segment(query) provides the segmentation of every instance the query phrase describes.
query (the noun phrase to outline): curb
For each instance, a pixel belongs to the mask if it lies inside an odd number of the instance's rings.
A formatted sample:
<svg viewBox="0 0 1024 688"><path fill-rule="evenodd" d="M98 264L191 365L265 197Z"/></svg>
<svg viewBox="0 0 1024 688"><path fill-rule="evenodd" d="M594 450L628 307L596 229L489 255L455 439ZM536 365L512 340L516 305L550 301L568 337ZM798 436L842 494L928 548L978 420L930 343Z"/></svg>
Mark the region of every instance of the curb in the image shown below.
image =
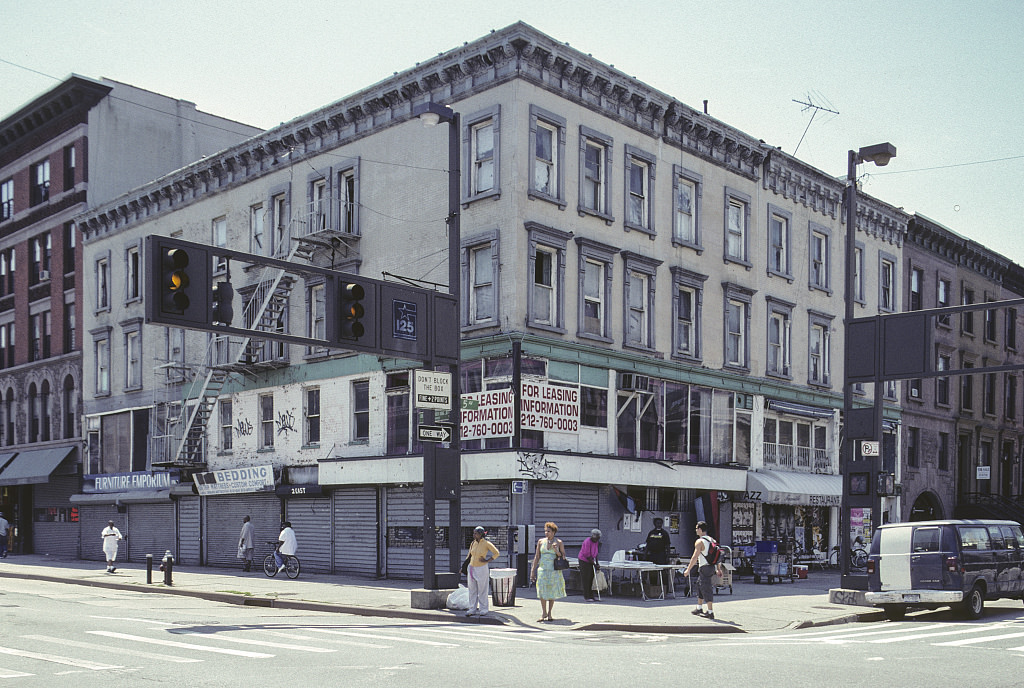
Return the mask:
<svg viewBox="0 0 1024 688"><path fill-rule="evenodd" d="M594 623L583 625L572 630L585 631L610 631L658 634L722 634L749 633L738 626L722 624L695 626L664 626L637 624Z"/></svg>

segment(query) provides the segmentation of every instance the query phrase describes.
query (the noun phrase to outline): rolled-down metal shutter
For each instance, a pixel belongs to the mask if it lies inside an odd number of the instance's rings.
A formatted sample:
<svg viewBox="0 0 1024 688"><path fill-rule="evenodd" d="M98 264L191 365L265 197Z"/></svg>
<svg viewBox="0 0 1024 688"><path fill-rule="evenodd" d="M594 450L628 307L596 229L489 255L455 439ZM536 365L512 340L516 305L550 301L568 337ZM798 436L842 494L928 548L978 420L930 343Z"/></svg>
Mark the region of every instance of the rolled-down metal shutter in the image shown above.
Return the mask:
<svg viewBox="0 0 1024 688"><path fill-rule="evenodd" d="M548 521L554 522L558 527L557 537L565 544L569 556L573 557L583 539L589 536L592 529L599 527L599 487L586 485L537 483L535 488L534 509L534 522L538 538L543 535L543 524Z"/></svg>
<svg viewBox="0 0 1024 688"><path fill-rule="evenodd" d="M263 558L273 550L272 546L266 543L276 541L280 532L281 518L281 499L272 493L246 493L248 494L205 497L205 560L207 565L237 567L241 566L241 561L236 557L243 516L249 515L254 527L255 562L261 566Z"/></svg>
<svg viewBox="0 0 1024 688"><path fill-rule="evenodd" d="M70 502L70 496L78 492L80 482L78 476L59 476L53 475L47 483L35 485L33 489L33 508L44 515L40 518L33 518L33 550L35 554L75 557L79 556L80 536L80 520L76 520L74 509Z"/></svg>
<svg viewBox="0 0 1024 688"><path fill-rule="evenodd" d="M126 513L119 513L114 503L107 504L80 504L79 511L81 538L81 558L88 560L105 561L102 545L102 532L107 526L109 520L113 520L115 525L124 536L128 538ZM124 560L126 553L126 547L123 540L118 549L118 560Z"/></svg>
<svg viewBox="0 0 1024 688"><path fill-rule="evenodd" d="M176 548L177 541L174 503L169 500L167 502L127 504L128 545L126 559L133 562L145 562L147 554L152 554L155 561L159 562L168 549L178 559Z"/></svg>
<svg viewBox="0 0 1024 688"><path fill-rule="evenodd" d="M386 560L386 577L398 579L421 579L423 575L423 546L422 536L423 514L423 496L421 487L414 488L388 488L386 500L386 535L387 539ZM436 571L443 572L449 570L447 544L438 542L443 549L437 549L435 555ZM448 501L436 501L436 524L446 524L448 516Z"/></svg>
<svg viewBox="0 0 1024 688"><path fill-rule="evenodd" d="M510 487L507 483L501 484L476 483L462 486L461 505L463 537L462 547L464 556L468 555L468 544L472 537L472 530L477 526L483 526L487 531L487 537L499 550L498 566L508 566L508 527L510 523Z"/></svg>
<svg viewBox="0 0 1024 688"><path fill-rule="evenodd" d="M285 503L286 517L296 534L298 545L297 555L301 563L302 571L330 573L332 569L332 530L331 525L332 507L330 497L316 498L295 497L287 499Z"/></svg>
<svg viewBox="0 0 1024 688"><path fill-rule="evenodd" d="M338 489L333 492L334 528L334 568L336 572L376 577L380 575L379 567L378 492L377 487L359 487L355 488Z"/></svg>
<svg viewBox="0 0 1024 688"><path fill-rule="evenodd" d="M177 501L177 516L178 532L177 549L178 553L177 560L179 564L197 566L202 563L201 554L201 525L200 496L182 496Z"/></svg>

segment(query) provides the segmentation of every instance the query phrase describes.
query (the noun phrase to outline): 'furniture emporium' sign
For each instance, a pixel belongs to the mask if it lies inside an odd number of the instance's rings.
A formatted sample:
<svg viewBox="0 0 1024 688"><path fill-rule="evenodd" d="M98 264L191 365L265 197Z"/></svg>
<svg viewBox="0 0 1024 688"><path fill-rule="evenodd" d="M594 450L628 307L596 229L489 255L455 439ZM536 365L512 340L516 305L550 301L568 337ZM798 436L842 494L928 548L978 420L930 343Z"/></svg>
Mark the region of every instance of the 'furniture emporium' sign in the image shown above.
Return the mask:
<svg viewBox="0 0 1024 688"><path fill-rule="evenodd" d="M273 491L275 486L273 466L269 465L221 470L194 474L193 479L198 491L201 496Z"/></svg>
<svg viewBox="0 0 1024 688"><path fill-rule="evenodd" d="M156 471L152 472L135 472L108 474L91 474L83 476L83 493L100 493L119 492L148 489L169 489L172 484L172 477L170 472L164 471Z"/></svg>

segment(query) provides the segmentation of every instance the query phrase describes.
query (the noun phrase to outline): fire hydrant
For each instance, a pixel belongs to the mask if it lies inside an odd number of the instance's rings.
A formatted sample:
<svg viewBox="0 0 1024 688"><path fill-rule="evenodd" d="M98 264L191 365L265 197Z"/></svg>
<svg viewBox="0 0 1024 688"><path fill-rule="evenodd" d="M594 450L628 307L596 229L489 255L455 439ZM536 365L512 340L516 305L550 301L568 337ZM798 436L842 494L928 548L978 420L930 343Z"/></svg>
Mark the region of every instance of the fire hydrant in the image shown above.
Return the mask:
<svg viewBox="0 0 1024 688"><path fill-rule="evenodd" d="M166 550L160 567L164 574L164 584L168 586L173 586L172 578L174 558L170 551Z"/></svg>

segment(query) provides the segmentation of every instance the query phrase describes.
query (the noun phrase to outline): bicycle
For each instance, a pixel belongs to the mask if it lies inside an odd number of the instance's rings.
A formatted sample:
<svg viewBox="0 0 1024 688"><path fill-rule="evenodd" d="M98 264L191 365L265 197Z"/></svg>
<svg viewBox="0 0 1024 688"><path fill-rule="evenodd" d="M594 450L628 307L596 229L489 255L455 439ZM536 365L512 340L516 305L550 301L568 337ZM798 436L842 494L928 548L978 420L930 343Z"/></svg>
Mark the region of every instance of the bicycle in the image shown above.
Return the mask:
<svg viewBox="0 0 1024 688"><path fill-rule="evenodd" d="M857 547L850 551L850 562L851 568L860 570L866 568L868 557L867 551L860 547ZM839 568L839 545L832 547L828 562L829 568L834 569Z"/></svg>
<svg viewBox="0 0 1024 688"><path fill-rule="evenodd" d="M268 541L268 544L273 546L274 551L267 555L263 563L263 571L267 577L275 577L278 572L278 566L274 554L280 547L280 543L276 541ZM301 567L299 559L294 555L282 555L285 562L284 570L289 579L296 579L300 573Z"/></svg>

